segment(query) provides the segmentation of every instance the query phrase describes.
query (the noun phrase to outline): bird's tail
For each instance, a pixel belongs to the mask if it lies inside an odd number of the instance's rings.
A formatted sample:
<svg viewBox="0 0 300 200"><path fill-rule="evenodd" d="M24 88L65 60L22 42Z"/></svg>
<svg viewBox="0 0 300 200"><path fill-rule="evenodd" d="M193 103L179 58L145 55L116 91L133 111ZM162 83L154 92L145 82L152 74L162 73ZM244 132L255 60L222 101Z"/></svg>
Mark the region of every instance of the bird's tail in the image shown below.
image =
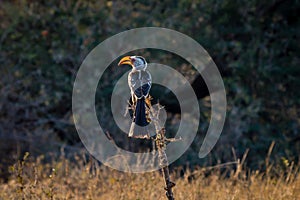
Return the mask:
<svg viewBox="0 0 300 200"><path fill-rule="evenodd" d="M129 137L142 138L149 138L150 136L149 131L147 126L148 126L151 120L150 121L149 112L149 100L144 97L141 98L136 100L133 121L131 125L129 133ZM146 102L147 100L147 104Z"/></svg>

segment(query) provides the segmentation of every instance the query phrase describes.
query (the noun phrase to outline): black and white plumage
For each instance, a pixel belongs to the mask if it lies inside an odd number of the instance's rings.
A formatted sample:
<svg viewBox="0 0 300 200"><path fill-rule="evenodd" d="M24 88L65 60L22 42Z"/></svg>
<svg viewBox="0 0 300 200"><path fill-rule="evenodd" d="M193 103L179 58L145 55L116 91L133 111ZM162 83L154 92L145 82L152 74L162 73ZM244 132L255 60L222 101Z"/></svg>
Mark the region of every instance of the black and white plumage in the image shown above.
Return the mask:
<svg viewBox="0 0 300 200"><path fill-rule="evenodd" d="M126 64L132 66L132 69L128 76L128 83L131 93L132 104L133 110L133 117L131 126L129 132L128 136L138 138L149 138L150 134L147 126L148 126L151 120L149 116L150 98L149 92L152 84L151 74L146 70L147 66L147 62L143 57L139 56L126 56L120 60L118 65L122 65Z"/></svg>

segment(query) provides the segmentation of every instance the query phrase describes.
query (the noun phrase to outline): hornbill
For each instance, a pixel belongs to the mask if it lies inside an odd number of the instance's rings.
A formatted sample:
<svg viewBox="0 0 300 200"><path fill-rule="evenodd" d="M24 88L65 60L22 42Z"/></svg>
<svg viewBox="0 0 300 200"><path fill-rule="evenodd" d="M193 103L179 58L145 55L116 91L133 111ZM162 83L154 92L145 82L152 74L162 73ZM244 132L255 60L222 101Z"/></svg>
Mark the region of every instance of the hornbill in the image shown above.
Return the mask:
<svg viewBox="0 0 300 200"><path fill-rule="evenodd" d="M132 117L132 121L128 135L129 137L140 138L150 138L149 130L147 126L150 124L151 120L149 115L151 104L151 97L149 94L152 82L151 74L146 70L147 66L147 63L144 57L138 56L127 56L122 58L118 64L118 66L123 65L131 65L132 69L128 76L128 83L131 93L131 97L132 103L131 107L133 111Z"/></svg>

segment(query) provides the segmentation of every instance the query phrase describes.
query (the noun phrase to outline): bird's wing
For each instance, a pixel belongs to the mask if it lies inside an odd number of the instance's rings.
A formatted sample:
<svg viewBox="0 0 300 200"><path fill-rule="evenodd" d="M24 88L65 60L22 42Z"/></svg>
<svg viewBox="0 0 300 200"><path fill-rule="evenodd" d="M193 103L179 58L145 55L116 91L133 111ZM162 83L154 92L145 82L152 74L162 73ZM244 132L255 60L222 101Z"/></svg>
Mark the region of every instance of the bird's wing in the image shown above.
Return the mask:
<svg viewBox="0 0 300 200"><path fill-rule="evenodd" d="M133 93L139 98L143 97L148 95L151 87L152 81L150 73L146 71L133 71L129 73L128 78L128 84L132 93Z"/></svg>
<svg viewBox="0 0 300 200"><path fill-rule="evenodd" d="M149 93L152 83L152 79L151 74L147 71L142 71L142 92L144 96L147 96Z"/></svg>

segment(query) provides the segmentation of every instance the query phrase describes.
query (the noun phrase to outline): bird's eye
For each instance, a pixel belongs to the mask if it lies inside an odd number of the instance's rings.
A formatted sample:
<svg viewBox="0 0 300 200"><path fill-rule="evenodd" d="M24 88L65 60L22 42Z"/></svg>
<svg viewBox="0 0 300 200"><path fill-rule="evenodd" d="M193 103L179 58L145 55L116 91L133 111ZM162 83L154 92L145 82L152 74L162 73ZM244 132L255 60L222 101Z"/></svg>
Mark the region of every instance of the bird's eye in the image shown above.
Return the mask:
<svg viewBox="0 0 300 200"><path fill-rule="evenodd" d="M135 58L131 58L131 61L134 62L137 60Z"/></svg>

